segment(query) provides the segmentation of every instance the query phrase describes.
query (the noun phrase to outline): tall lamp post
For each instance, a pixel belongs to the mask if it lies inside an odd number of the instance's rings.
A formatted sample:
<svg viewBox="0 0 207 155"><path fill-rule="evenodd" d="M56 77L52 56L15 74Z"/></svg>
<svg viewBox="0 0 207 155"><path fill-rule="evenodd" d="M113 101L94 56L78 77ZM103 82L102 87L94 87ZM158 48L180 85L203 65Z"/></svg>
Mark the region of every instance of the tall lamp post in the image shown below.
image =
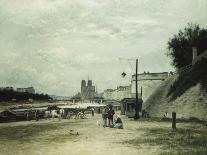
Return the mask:
<svg viewBox="0 0 207 155"><path fill-rule="evenodd" d="M138 95L138 59L136 59L136 76L135 74L136 78L136 99L135 110L135 114L134 119L139 119L139 115L138 102L138 98L139 100Z"/></svg>

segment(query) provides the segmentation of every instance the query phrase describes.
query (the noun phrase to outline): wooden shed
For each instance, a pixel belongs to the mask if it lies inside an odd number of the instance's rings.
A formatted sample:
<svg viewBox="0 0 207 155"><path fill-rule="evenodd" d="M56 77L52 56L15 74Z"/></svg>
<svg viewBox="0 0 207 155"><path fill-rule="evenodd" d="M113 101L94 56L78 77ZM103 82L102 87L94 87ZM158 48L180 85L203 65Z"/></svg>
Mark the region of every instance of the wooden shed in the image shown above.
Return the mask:
<svg viewBox="0 0 207 155"><path fill-rule="evenodd" d="M135 116L135 112L136 98L125 98L121 100L121 115L125 115L130 118L133 118ZM139 98L138 101L138 110L140 113L142 109L142 105L143 101L142 98Z"/></svg>

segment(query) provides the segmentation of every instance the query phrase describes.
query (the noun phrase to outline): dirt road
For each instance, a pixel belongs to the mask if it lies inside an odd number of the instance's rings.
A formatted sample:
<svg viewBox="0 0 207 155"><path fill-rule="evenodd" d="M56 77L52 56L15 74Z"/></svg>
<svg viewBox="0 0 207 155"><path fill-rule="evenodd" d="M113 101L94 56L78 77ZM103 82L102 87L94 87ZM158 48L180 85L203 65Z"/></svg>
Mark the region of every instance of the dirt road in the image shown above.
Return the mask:
<svg viewBox="0 0 207 155"><path fill-rule="evenodd" d="M148 130L158 130L163 129L158 133L161 134L165 131L171 131L171 122L158 122L136 121L131 120L123 116L122 118L124 122L124 129L105 128L97 125L97 121L101 122L101 115L96 114L93 118L89 115L88 119L70 120L62 120L60 123L57 119L55 120L42 120L37 122L35 121L8 123L0 124L0 150L1 150L0 154L5 155L9 155L13 154L18 155L61 155L108 155L106 154L115 155L142 155L159 154L163 152L163 146L159 144L153 143L151 138L147 135ZM192 128L190 124L186 123L182 123L178 125L181 128ZM199 124L195 124L192 126L196 126L200 128L203 126Z"/></svg>

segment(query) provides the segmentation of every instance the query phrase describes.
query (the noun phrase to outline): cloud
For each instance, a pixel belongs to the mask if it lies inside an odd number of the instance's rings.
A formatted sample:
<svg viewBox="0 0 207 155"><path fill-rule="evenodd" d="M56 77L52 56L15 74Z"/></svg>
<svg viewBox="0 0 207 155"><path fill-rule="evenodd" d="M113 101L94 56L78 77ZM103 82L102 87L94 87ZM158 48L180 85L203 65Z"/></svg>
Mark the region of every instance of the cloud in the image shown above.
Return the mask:
<svg viewBox="0 0 207 155"><path fill-rule="evenodd" d="M4 86L9 85L24 87L32 85L40 92L61 95L73 95L80 90L80 81L89 77L93 79L100 91L110 87L114 88L118 85L126 84L130 83L130 76L125 80L120 78L120 74L123 70L129 72L127 75L133 74L131 68L127 62L124 66L119 63L119 57L129 58L134 57L140 59L140 71L148 70L153 71L165 71L174 69L169 64L169 60L165 55L166 43L169 38L189 22L195 22L205 26L207 18L206 12L207 4L205 0L196 1L192 0L177 0L173 1L159 0L155 2L152 0L135 0L131 1L123 0L96 0L86 1L78 0L74 1L62 0L37 0L33 1L23 0L19 1L15 0L0 0L0 63L3 70L0 71L0 81Z"/></svg>

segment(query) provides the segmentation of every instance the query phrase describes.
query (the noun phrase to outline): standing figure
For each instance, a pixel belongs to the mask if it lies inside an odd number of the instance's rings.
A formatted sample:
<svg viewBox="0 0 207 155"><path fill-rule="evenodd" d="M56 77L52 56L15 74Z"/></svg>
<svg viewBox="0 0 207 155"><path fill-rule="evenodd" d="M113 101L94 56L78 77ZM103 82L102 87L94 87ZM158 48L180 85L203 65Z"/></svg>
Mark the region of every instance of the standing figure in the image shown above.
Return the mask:
<svg viewBox="0 0 207 155"><path fill-rule="evenodd" d="M98 114L102 113L101 112L101 109L99 107L98 109Z"/></svg>
<svg viewBox="0 0 207 155"><path fill-rule="evenodd" d="M60 111L61 119L65 117L65 110L61 108Z"/></svg>
<svg viewBox="0 0 207 155"><path fill-rule="evenodd" d="M107 125L107 114L108 108L106 106L102 111L103 127L105 128Z"/></svg>
<svg viewBox="0 0 207 155"><path fill-rule="evenodd" d="M52 110L51 113L53 121L54 119L54 118L58 116L57 111L58 110Z"/></svg>
<svg viewBox="0 0 207 155"><path fill-rule="evenodd" d="M61 121L62 119L62 109L58 109L57 112L58 116L58 120Z"/></svg>
<svg viewBox="0 0 207 155"><path fill-rule="evenodd" d="M113 126L113 116L115 113L112 106L110 104L109 109L107 113L108 115L108 125L109 127Z"/></svg>
<svg viewBox="0 0 207 155"><path fill-rule="evenodd" d="M25 115L26 120L29 120L29 111L25 111L27 112L24 112L24 117Z"/></svg>
<svg viewBox="0 0 207 155"><path fill-rule="evenodd" d="M35 117L36 121L39 121L39 110L36 110L35 113Z"/></svg>
<svg viewBox="0 0 207 155"><path fill-rule="evenodd" d="M92 117L94 117L94 108L91 108Z"/></svg>

